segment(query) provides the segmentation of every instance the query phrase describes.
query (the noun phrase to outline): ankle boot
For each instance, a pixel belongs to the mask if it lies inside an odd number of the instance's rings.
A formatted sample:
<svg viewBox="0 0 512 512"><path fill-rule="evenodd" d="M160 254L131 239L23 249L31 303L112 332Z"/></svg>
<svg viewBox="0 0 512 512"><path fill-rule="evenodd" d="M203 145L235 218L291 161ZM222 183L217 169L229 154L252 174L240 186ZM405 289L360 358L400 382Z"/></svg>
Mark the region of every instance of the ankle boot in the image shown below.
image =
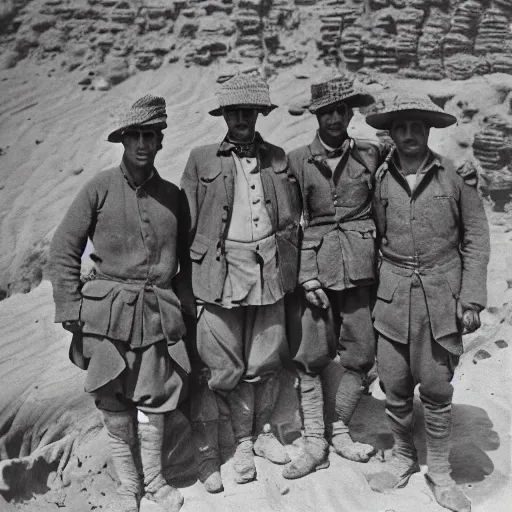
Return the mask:
<svg viewBox="0 0 512 512"><path fill-rule="evenodd" d="M120 486L117 489L118 498L107 507L107 512L138 512L141 493L140 477L137 468L136 460L137 460L136 454L138 450L136 430L136 411L111 412L102 410L103 423L107 431L113 464L120 482Z"/></svg>
<svg viewBox="0 0 512 512"><path fill-rule="evenodd" d="M256 468L254 460L252 434L253 426L254 404L254 386L244 381L240 381L235 388L227 393L227 398L230 410L232 425L235 439L237 444L234 458L235 481L241 484L253 481L256 477Z"/></svg>
<svg viewBox="0 0 512 512"><path fill-rule="evenodd" d="M272 432L270 421L279 393L280 383L278 376L271 376L262 382L254 384L255 396L255 420L254 431L257 436L254 446L254 453L276 464L285 464L291 461L285 449Z"/></svg>
<svg viewBox="0 0 512 512"><path fill-rule="evenodd" d="M456 485L450 475L451 471L449 460L452 427L451 404L444 406L436 406L424 402L425 427L427 446L427 461L428 471L425 477L438 503L449 510L456 512L470 512L471 504L469 500Z"/></svg>
<svg viewBox="0 0 512 512"><path fill-rule="evenodd" d="M148 419L148 423L140 423L139 428L141 456L144 478L145 497L150 500L155 502L168 512L177 512L183 504L184 498L179 491L167 483L162 474L162 450L164 435L165 418L164 414L145 413Z"/></svg>
<svg viewBox="0 0 512 512"><path fill-rule="evenodd" d="M320 376L316 375L309 375L297 369L299 380L299 386L300 406L302 414L304 430L304 445L299 456L284 468L283 473L283 477L289 479L294 479L299 478L311 473L315 470L325 468L329 466L328 455L328 444L324 437L325 433L323 402L323 394Z"/></svg>
<svg viewBox="0 0 512 512"><path fill-rule="evenodd" d="M386 411L394 439L394 444L391 459L383 465L383 469L376 474L370 475L369 480L370 487L377 492L384 492L391 489L404 487L407 483L411 475L420 471L419 465L417 461L417 454L413 438L413 430L414 420L411 399L410 404L410 411L406 414L400 417L396 416L387 408Z"/></svg>
<svg viewBox="0 0 512 512"><path fill-rule="evenodd" d="M332 425L332 436L331 443L336 453L342 457L357 462L367 462L375 452L375 448L370 445L353 441L350 435L348 424L365 390L363 375L349 370L345 370L340 382L336 395L335 404L336 421Z"/></svg>

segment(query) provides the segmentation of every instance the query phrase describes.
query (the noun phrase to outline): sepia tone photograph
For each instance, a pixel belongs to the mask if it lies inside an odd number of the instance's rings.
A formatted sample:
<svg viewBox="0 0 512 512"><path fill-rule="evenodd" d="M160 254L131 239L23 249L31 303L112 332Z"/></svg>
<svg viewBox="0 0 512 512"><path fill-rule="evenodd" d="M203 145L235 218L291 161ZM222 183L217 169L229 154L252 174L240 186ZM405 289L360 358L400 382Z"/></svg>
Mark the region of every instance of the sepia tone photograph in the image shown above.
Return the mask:
<svg viewBox="0 0 512 512"><path fill-rule="evenodd" d="M512 502L511 447L512 331L512 0L0 0L0 512L510 512Z"/></svg>

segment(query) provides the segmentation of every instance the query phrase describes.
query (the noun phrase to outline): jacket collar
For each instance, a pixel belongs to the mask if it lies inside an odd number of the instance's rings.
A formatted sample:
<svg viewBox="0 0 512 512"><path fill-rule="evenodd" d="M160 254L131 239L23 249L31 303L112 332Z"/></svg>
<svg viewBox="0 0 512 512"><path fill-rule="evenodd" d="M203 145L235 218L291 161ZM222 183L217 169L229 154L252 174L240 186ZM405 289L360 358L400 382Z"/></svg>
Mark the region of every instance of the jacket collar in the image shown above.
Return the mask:
<svg viewBox="0 0 512 512"><path fill-rule="evenodd" d="M236 148L236 144L228 140L228 135L226 135L220 144L217 151L217 155L226 155ZM254 151L256 154L262 151L264 152L268 150L268 144L264 141L259 132L256 132L253 143L254 147Z"/></svg>
<svg viewBox="0 0 512 512"><path fill-rule="evenodd" d="M328 151L324 144L321 140L318 131L312 143L309 146L313 158L324 157ZM343 142L342 147L345 152L349 146L351 150L354 146L354 140L348 136Z"/></svg>
<svg viewBox="0 0 512 512"><path fill-rule="evenodd" d="M122 160L119 167L124 178L132 189L137 190L142 188L148 184L148 182L154 178L159 176L155 168L153 167L148 177L138 186L134 184L130 177L123 160Z"/></svg>

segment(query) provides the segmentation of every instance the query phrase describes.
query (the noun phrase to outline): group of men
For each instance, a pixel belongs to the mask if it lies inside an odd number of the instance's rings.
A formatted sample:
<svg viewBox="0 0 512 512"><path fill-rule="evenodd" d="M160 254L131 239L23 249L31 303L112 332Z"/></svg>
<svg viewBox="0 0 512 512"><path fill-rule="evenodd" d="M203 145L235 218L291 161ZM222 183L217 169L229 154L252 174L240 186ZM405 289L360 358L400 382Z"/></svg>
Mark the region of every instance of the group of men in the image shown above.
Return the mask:
<svg viewBox="0 0 512 512"><path fill-rule="evenodd" d="M288 154L268 142L255 130L258 114L267 115L276 107L270 100L268 84L259 77L239 74L223 84L218 94L218 107L209 114L224 118L228 132L220 142L192 149L179 188L161 178L153 165L166 127L165 99L146 95L125 111L107 140L124 144L122 164L96 175L78 194L54 235L50 254L57 321L73 334L69 357L87 372L85 390L92 394L103 417L120 486L110 511L137 512L143 495L171 511L180 509L184 497L162 477L162 456L165 413L174 410L182 398L186 376L169 355L168 346L186 337L194 375L200 375L212 394L208 402L192 391L191 421L204 471L202 480L210 493L222 490L215 414L208 415L208 407L223 403L228 410L236 443L233 459L236 483L248 483L256 478L255 454L283 466L284 478L299 478L328 465L329 444L341 457L366 463L375 452L372 446L352 441L348 424L363 394L367 374L377 359L378 372L386 397L386 411L394 441L392 457L369 479L372 490L381 491L404 486L419 467L412 434L414 389L417 384L424 407L428 470L426 478L437 501L450 511L470 511L470 503L451 478L448 458L451 429L452 376L462 349L462 333L476 331L486 300L486 271L489 255L488 226L474 176L428 148L429 128L445 128L457 120L426 97L387 96L381 107L365 118L370 127L389 131L394 147L348 137L347 130L355 108L371 105L375 100L346 74L312 86L309 111L317 117L319 127L312 143ZM279 392L279 372L290 359L296 366L304 439L302 450L293 461L272 431L270 420ZM337 354L344 371L335 398L335 421L325 425L321 373ZM80 278L81 257L88 239L94 243L95 274L83 284ZM137 409L144 414L137 423Z"/></svg>

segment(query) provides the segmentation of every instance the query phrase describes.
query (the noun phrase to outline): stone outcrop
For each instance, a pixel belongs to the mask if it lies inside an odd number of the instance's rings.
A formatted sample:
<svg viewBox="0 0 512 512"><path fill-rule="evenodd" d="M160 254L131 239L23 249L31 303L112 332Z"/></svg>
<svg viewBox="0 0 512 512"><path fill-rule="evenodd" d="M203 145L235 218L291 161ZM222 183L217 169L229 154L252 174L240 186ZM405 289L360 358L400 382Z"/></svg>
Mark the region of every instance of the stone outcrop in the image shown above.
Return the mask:
<svg viewBox="0 0 512 512"><path fill-rule="evenodd" d="M512 3L507 0L174 0L9 0L0 9L0 67L13 67L21 60L28 58L40 61L60 59L63 70L97 69L109 54L126 59L132 71L158 68L162 63L183 58L186 65L207 65L216 60L225 59L228 64L260 65L268 69L300 63L310 51L327 63L351 70L366 70L424 79L464 79L474 75L497 72L512 73ZM79 56L74 50L80 44L86 48Z"/></svg>
<svg viewBox="0 0 512 512"><path fill-rule="evenodd" d="M512 190L512 94L509 94L503 104L498 107L495 111L483 117L480 124L480 130L474 135L473 150L475 156L479 161L483 170L480 174L481 178L481 183L480 187L484 195L489 196L494 202L495 210L502 211L503 206L509 201Z"/></svg>

